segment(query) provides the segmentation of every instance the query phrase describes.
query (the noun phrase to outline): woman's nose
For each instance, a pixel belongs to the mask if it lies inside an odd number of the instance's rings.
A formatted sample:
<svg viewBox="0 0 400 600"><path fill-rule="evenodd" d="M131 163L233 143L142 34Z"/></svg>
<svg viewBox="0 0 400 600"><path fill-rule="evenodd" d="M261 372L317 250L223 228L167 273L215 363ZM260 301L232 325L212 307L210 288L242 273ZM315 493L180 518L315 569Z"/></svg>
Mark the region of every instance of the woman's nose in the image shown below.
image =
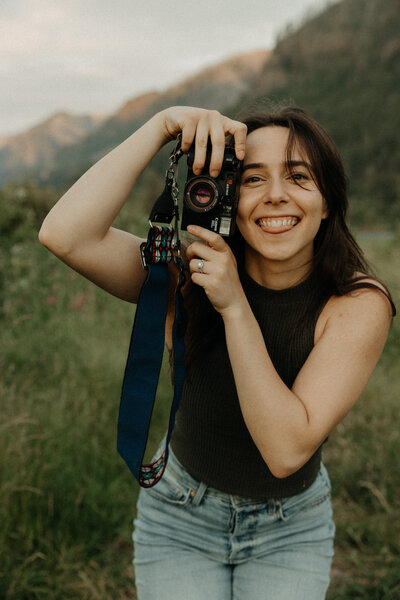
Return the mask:
<svg viewBox="0 0 400 600"><path fill-rule="evenodd" d="M286 189L284 183L280 177L271 178L271 179L267 187L264 201L267 203L278 204L276 203L286 202L289 200Z"/></svg>

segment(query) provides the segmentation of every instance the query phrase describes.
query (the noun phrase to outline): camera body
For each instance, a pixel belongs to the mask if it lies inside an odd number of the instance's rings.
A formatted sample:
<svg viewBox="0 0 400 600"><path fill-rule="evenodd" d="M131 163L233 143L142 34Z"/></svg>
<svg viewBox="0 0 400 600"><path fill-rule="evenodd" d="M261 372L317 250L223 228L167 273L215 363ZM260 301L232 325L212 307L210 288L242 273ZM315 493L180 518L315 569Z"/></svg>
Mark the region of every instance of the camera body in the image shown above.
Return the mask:
<svg viewBox="0 0 400 600"><path fill-rule="evenodd" d="M203 172L207 174L195 175L192 169L194 160L195 148L194 143L190 148L187 157L188 172L184 190L181 229L186 230L188 225L198 225L218 233L223 236L228 237L234 233L237 208L239 196L239 189L240 173L242 161L236 158L235 151L233 147L226 147L221 170L217 178L212 178L208 173L211 157L211 141L208 142L206 159Z"/></svg>

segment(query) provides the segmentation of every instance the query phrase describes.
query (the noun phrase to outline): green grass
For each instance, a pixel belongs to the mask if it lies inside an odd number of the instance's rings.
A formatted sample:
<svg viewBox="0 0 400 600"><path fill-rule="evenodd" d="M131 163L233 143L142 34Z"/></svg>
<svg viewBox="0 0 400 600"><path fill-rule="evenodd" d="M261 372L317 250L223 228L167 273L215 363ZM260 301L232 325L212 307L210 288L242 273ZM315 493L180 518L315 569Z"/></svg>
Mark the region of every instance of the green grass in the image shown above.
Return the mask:
<svg viewBox="0 0 400 600"><path fill-rule="evenodd" d="M398 316L394 320L384 352L366 390L356 405L331 436L324 453L324 458L332 479L334 513L337 527L333 576L329 600L364 599L373 600L396 600L400 598L400 482L399 475L400 435L398 405L400 386L400 349L399 345L400 324ZM382 279L389 285L398 308L400 307L400 273L398 268L400 257L400 247L399 240L388 241L380 240L364 242L360 240L365 252Z"/></svg>
<svg viewBox="0 0 400 600"><path fill-rule="evenodd" d="M24 242L16 240L0 249L1 282L0 407L0 598L17 600L40 599L135 599L132 565L131 529L138 487L116 451L116 428L120 390L134 310L132 306L109 296L58 262L32 237ZM385 352L367 390L355 408L331 437L325 451L325 459L331 475L337 528L336 551L330 600L400 598L400 489L398 471L400 437L398 424L399 358L399 326L395 320ZM364 244L377 269L390 285L400 305L400 275L398 271L400 244L398 240L369 242ZM167 368L163 372L158 405L150 445L153 450L164 430L170 394Z"/></svg>

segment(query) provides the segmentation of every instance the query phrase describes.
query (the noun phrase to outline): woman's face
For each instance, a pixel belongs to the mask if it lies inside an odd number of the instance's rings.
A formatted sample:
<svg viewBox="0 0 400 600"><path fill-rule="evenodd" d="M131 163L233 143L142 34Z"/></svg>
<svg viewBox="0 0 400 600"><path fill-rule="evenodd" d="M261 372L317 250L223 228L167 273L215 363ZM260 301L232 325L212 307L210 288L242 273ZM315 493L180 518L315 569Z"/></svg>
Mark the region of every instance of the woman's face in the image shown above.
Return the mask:
<svg viewBox="0 0 400 600"><path fill-rule="evenodd" d="M246 145L246 152L241 182L237 221L238 228L246 242L246 265L249 270L262 270L268 268L274 272L297 272L301 276L306 274L310 269L313 256L313 242L322 221L328 214L325 202L311 175L311 166L305 153L295 146L292 158L291 174L288 170L286 162L286 150L289 132L288 128L277 126L270 126L257 129L248 135Z"/></svg>

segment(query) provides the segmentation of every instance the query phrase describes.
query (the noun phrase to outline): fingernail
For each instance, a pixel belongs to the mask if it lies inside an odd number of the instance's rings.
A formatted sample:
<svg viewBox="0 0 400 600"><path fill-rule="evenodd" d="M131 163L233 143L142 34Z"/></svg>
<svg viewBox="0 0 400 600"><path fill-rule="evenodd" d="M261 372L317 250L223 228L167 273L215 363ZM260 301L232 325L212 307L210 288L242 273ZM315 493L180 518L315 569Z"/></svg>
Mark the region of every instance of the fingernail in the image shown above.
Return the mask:
<svg viewBox="0 0 400 600"><path fill-rule="evenodd" d="M210 172L211 177L215 177L214 178L218 176L219 171L214 169L211 171Z"/></svg>
<svg viewBox="0 0 400 600"><path fill-rule="evenodd" d="M242 160L243 159L245 155L245 151L243 150L239 150L237 156L239 160Z"/></svg>

